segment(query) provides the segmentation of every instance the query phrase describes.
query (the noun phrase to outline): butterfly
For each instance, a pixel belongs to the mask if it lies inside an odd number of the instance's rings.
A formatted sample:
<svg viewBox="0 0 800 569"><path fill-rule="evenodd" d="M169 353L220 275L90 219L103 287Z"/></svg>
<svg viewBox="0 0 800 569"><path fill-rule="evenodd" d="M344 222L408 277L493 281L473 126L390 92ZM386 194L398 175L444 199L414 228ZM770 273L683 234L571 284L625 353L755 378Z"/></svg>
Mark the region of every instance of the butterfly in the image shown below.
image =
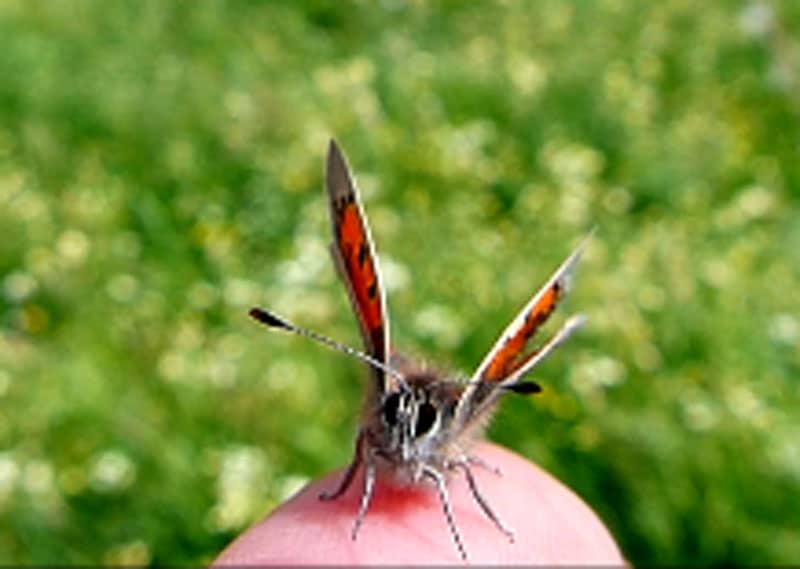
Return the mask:
<svg viewBox="0 0 800 569"><path fill-rule="evenodd" d="M325 179L333 232L331 252L340 277L344 283L361 332L365 352L361 352L314 332L300 327L273 312L258 308L250 309L250 316L264 325L304 336L356 357L369 364L367 395L355 444L354 456L337 487L319 497L323 500L335 500L347 492L362 467L365 473L360 503L351 535L355 539L369 509L379 471L388 470L397 478L415 484L426 480L436 488L453 541L462 559L467 560L467 553L453 514L447 487L448 478L458 472L463 473L477 505L495 526L513 542L513 531L505 526L478 488L472 470L473 466L488 466L477 456L469 453L470 444L479 437L503 393L532 394L542 391L540 385L525 378L537 365L572 334L586 319L581 315L572 316L551 336L535 349L528 349L531 340L564 298L570 278L588 239L582 242L510 323L468 380L442 375L393 352L391 348L386 297L374 244L353 176L343 153L335 141L330 140L327 156Z"/></svg>

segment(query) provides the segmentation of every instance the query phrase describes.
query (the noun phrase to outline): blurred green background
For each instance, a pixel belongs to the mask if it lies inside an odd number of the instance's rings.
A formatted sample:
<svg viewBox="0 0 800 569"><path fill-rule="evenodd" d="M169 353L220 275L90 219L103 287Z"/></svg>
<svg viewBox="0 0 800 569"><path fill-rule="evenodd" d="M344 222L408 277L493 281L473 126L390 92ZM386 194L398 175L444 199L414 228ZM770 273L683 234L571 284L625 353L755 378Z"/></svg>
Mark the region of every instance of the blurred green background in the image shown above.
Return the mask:
<svg viewBox="0 0 800 569"><path fill-rule="evenodd" d="M603 517L633 564L785 564L800 561L800 181L800 4L792 0L640 3L619 0L470 3L387 0L380 2L96 2L3 0L0 8L0 564L201 564L308 480L348 461L364 371L359 363L299 339L265 332L245 316L251 304L265 305L325 334L358 346L358 332L326 251L330 231L322 186L323 158L330 135L340 140L357 174L389 288L393 338L400 349L468 374L510 319L592 225L598 228L578 273L573 294L559 315L586 311L590 323L534 375L546 390L540 398L508 398L490 431L491 437L536 461L577 491Z"/></svg>

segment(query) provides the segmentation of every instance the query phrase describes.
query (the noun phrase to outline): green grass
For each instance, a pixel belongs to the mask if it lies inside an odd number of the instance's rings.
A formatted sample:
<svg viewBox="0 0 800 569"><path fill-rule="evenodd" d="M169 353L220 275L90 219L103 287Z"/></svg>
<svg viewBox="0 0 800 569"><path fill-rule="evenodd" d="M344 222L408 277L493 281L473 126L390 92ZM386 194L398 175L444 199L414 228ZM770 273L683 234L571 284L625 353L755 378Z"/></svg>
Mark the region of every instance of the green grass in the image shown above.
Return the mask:
<svg viewBox="0 0 800 569"><path fill-rule="evenodd" d="M327 139L336 136L356 169L389 285L393 337L398 348L468 374L510 318L591 227L598 226L563 314L581 311L590 316L589 325L535 374L544 395L506 400L490 436L543 465L580 494L602 516L633 564L786 564L800 561L800 391L797 387L800 353L800 10L795 2L539 2L457 3L403 2L74 2L0 2L0 562L6 564L203 563L305 481L348 460L364 370L358 363L303 341L264 332L245 317L250 304L265 304L315 330L357 345L357 330L326 253L329 230L321 176Z"/></svg>

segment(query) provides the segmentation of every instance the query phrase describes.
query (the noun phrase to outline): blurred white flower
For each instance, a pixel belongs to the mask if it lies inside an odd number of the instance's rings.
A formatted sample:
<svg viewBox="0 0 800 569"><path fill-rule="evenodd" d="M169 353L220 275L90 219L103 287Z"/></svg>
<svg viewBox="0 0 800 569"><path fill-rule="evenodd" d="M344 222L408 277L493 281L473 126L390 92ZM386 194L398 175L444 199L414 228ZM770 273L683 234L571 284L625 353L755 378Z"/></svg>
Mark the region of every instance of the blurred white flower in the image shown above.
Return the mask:
<svg viewBox="0 0 800 569"><path fill-rule="evenodd" d="M89 481L92 488L99 492L109 493L124 490L133 484L136 478L136 466L128 455L118 450L105 450L95 457L90 468Z"/></svg>
<svg viewBox="0 0 800 569"><path fill-rule="evenodd" d="M16 302L22 301L31 296L37 290L37 281L33 276L25 272L17 271L7 275L3 281L3 289L6 297L9 301Z"/></svg>

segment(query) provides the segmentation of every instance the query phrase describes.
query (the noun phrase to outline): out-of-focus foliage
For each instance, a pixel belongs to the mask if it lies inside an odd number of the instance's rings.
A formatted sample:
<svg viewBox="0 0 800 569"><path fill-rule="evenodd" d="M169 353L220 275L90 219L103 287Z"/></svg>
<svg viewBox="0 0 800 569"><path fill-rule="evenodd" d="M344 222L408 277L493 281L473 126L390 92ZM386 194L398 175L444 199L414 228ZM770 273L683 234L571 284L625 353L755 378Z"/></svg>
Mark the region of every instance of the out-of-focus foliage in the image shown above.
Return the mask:
<svg viewBox="0 0 800 569"><path fill-rule="evenodd" d="M356 170L388 283L395 345L464 373L473 368L514 313L592 226L597 227L564 313L585 311L589 325L536 372L545 394L506 401L490 435L553 471L599 512L633 563L783 564L800 560L800 207L800 3L788 1L658 2L589 1L495 2L91 2L0 2L0 563L189 563L207 562L232 538L304 482L348 460L364 371L358 363L301 340L264 332L245 317L249 306L261 303L326 334L357 345L357 329L326 252L329 230L321 176L327 138L337 136Z"/></svg>

